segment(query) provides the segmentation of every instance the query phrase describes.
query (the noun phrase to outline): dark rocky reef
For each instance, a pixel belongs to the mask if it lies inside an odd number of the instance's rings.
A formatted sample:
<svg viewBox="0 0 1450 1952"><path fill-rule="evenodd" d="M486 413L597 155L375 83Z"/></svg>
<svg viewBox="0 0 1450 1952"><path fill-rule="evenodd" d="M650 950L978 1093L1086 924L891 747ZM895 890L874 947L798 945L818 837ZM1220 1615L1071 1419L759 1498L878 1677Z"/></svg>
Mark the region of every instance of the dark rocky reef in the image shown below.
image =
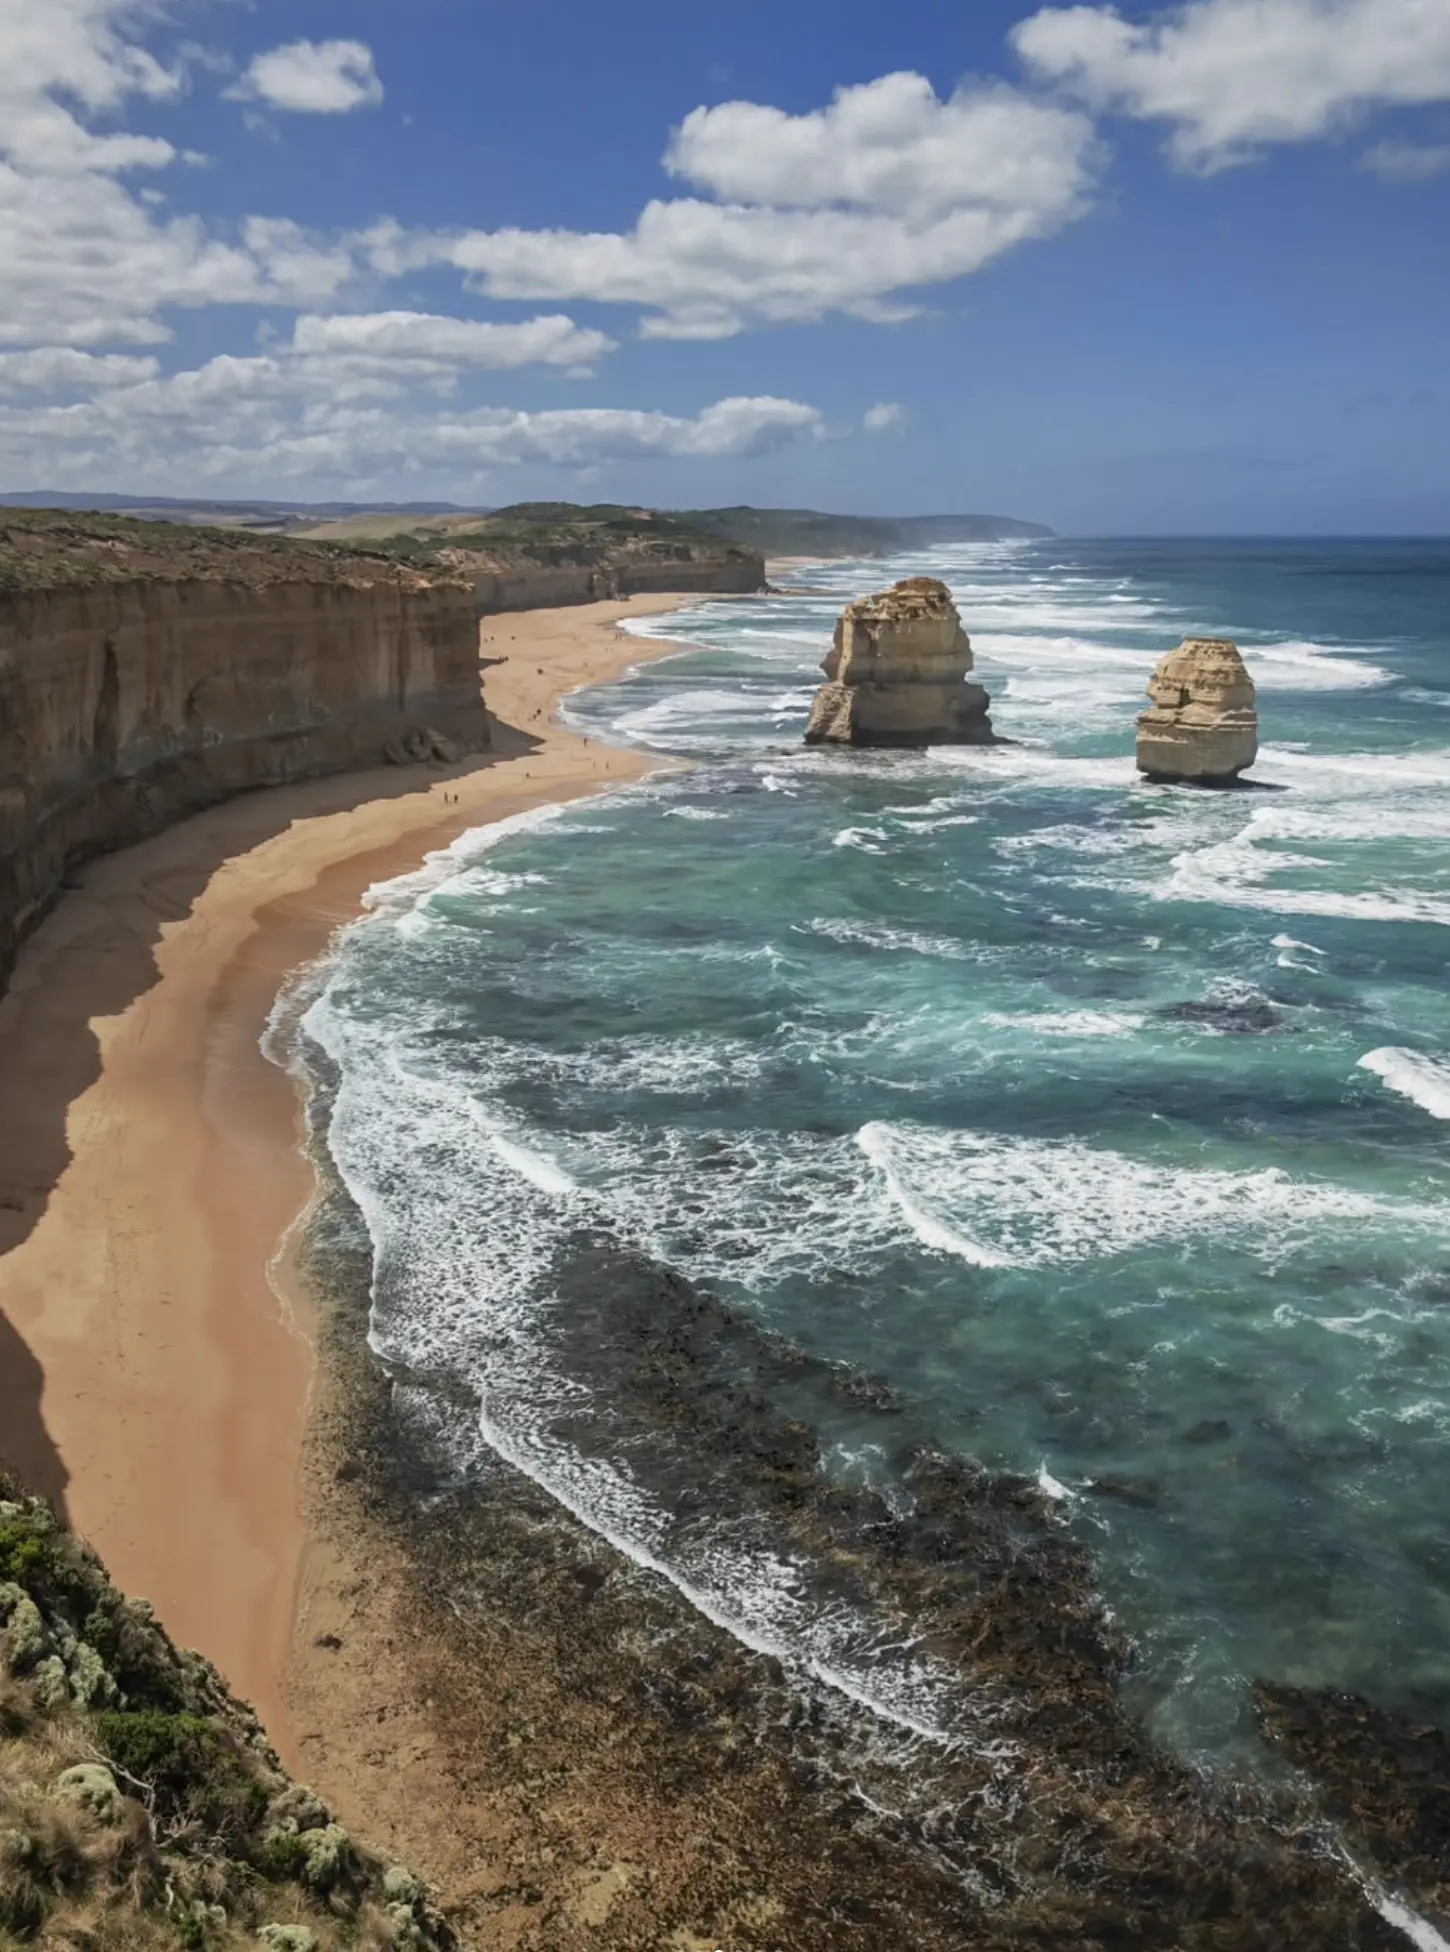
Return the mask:
<svg viewBox="0 0 1450 1952"><path fill-rule="evenodd" d="M1326 1805L1381 1872L1414 1893L1418 1903L1434 1917L1443 1935L1450 1926L1450 1732L1432 1722L1420 1722L1377 1706L1356 1695L1326 1690L1307 1690L1261 1683L1254 1692L1265 1733L1324 1789Z"/></svg>
<svg viewBox="0 0 1450 1952"><path fill-rule="evenodd" d="M615 1551L477 1441L478 1402L465 1375L377 1371L358 1338L371 1262L334 1183L324 1252L343 1299L325 1308L325 1337L352 1373L347 1405L331 1422L333 1479L397 1555L438 1735L458 1776L491 1770L500 1794L598 1810L664 1799L684 1818L674 1842L586 1941L551 1904L532 1844L518 1834L508 1890L533 1892L538 1922L518 1938L528 1948L722 1944L768 1952L1290 1952L1403 1952L1403 1936L1378 1914L1309 1799L1235 1777L1216 1781L1157 1751L1123 1708L1118 1688L1132 1656L1096 1597L1091 1560L1037 1485L943 1454L888 1387L821 1362L606 1234L581 1233L560 1260L549 1322L550 1360L583 1386L559 1434L580 1458L621 1461L682 1538L715 1524L728 1491L731 1541L762 1536L799 1572L802 1618L875 1616L883 1676L899 1643L945 1678L952 1727L946 1742L888 1725L808 1660L754 1649L712 1623L662 1578ZM889 1465L891 1488L847 1482L829 1468L827 1429L865 1418ZM500 1688L529 1736L523 1751L497 1728Z"/></svg>

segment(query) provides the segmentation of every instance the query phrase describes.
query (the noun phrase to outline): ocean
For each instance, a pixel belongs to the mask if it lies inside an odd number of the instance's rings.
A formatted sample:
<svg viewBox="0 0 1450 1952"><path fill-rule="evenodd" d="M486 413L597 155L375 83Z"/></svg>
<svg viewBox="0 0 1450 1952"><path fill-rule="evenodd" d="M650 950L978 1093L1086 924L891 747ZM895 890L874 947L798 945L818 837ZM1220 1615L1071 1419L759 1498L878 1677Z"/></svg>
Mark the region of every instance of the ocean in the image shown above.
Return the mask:
<svg viewBox="0 0 1450 1952"><path fill-rule="evenodd" d="M1157 1745L1200 1766L1269 1769L1253 1689L1349 1690L1394 1713L1442 1722L1450 1711L1450 981L1450 544L1431 542L1046 542L963 546L800 569L782 596L712 602L632 627L679 650L566 704L575 727L682 762L622 792L474 831L416 873L379 889L306 988L300 1050L336 1084L324 1142L372 1237L372 1344L421 1396L463 1380L480 1403L474 1435L728 1631L916 1746L962 1742L980 1708L895 1609L820 1575L773 1505L686 1427L660 1428L619 1378L607 1293L580 1330L576 1262L606 1241L669 1273L858 1388L811 1395L775 1365L782 1410L808 1418L820 1471L900 1509L912 1496L892 1415L948 1454L1031 1481L1088 1558L1109 1619L1132 1647L1124 1699ZM926 572L954 592L1005 746L906 753L807 752L800 739L836 614L848 598ZM1133 723L1154 661L1189 633L1235 638L1257 685L1262 739L1251 791L1214 792L1142 783L1133 767Z"/></svg>

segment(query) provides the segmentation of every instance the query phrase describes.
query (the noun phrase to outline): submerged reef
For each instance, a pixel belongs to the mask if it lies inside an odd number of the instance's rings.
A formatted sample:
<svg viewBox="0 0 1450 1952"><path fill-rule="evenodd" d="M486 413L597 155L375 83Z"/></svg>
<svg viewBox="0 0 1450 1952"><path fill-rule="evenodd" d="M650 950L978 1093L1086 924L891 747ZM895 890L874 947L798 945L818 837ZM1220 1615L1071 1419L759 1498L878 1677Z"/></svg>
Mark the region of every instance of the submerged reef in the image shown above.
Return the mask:
<svg viewBox="0 0 1450 1952"><path fill-rule="evenodd" d="M440 1769L473 1785L479 1816L456 1804L427 1847L474 1865L492 1848L499 1855L473 1883L476 1926L507 1900L521 1948L731 1947L739 1952L1190 1952L1404 1952L1405 1935L1379 1910L1368 1827L1344 1834L1312 1784L1206 1774L1157 1748L1121 1701L1134 1653L1101 1605L1091 1557L1038 1484L946 1454L889 1385L814 1357L649 1257L592 1227L570 1239L555 1265L548 1359L576 1381L551 1433L568 1438L586 1478L624 1459L641 1500L672 1526L640 1558L594 1532L479 1438L480 1400L467 1369L383 1367L360 1344L372 1263L334 1180L324 1225L332 1246L323 1342L343 1357L324 1458L329 1510L399 1608L391 1632L406 1632ZM798 1623L868 1623L843 1654L703 1612L668 1568L687 1533L729 1550L770 1540L764 1562L790 1567ZM880 1484L843 1479L825 1433L848 1416L883 1456ZM628 1861L629 1879L586 1929L562 1897L595 1864Z"/></svg>

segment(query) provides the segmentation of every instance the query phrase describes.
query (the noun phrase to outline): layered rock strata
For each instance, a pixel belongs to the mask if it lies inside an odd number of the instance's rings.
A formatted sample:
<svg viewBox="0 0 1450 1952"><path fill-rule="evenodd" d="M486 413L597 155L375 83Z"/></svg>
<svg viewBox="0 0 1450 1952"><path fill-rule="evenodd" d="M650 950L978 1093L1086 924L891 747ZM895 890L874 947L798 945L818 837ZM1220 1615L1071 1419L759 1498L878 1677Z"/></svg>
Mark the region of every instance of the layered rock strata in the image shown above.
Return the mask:
<svg viewBox="0 0 1450 1952"><path fill-rule="evenodd" d="M764 558L742 549L721 550L716 554L680 552L652 557L637 555L599 564L521 564L479 567L458 551L458 570L471 576L480 616L614 600L641 594L668 593L751 594L766 587Z"/></svg>
<svg viewBox="0 0 1450 1952"><path fill-rule="evenodd" d="M822 666L829 682L817 693L805 737L808 744L832 743L880 747L917 747L943 743L994 744L987 692L965 676L974 667L971 646L947 587L937 579L921 577L900 581L891 589L851 602L837 623L833 648Z"/></svg>
<svg viewBox="0 0 1450 1952"><path fill-rule="evenodd" d="M1152 704L1137 720L1137 768L1151 779L1227 783L1253 764L1258 751L1258 722L1253 684L1236 645L1227 639L1189 638L1160 661L1147 688Z"/></svg>
<svg viewBox="0 0 1450 1952"><path fill-rule="evenodd" d="M71 863L128 844L190 812L249 788L406 757L477 749L487 744L473 594L468 584L334 551L237 537L209 549L191 532L171 530L157 542L151 525L110 522L115 535L92 534L81 526L0 530L0 985L7 979L19 942L53 901Z"/></svg>

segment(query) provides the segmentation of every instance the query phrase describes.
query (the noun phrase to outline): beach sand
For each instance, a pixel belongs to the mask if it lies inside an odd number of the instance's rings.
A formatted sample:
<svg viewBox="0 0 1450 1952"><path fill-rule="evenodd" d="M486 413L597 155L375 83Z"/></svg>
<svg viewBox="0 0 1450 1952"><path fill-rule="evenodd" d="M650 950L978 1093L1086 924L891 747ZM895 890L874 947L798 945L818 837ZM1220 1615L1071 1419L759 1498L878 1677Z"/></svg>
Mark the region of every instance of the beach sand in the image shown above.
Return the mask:
<svg viewBox="0 0 1450 1952"><path fill-rule="evenodd" d="M123 1590L150 1599L175 1639L210 1656L236 1691L256 1705L283 1754L295 1755L283 1689L303 1552L298 1473L314 1363L305 1320L290 1319L270 1272L283 1239L311 1196L312 1172L297 1150L298 1106L294 1084L260 1055L258 1041L287 972L317 956L371 884L411 868L468 827L632 779L650 766L643 754L584 741L553 722L560 695L664 650L613 628L619 617L671 610L691 600L664 596L488 619L483 632L487 697L496 721L494 753L452 769L389 769L252 794L191 819L143 845L92 863L27 945L0 1013L5 1115L0 1125L0 1452L94 1544Z"/></svg>

